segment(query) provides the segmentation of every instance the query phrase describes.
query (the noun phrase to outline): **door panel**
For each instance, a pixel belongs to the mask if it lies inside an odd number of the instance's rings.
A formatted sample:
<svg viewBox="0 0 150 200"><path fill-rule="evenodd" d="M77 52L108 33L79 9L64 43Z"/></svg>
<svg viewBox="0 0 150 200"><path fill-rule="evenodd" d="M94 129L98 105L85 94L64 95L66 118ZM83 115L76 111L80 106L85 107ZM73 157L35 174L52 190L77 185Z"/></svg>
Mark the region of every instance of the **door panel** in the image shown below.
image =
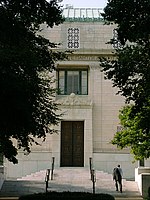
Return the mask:
<svg viewBox="0 0 150 200"><path fill-rule="evenodd" d="M84 122L82 121L62 121L61 126L61 166L78 166L80 167L84 165Z"/></svg>
<svg viewBox="0 0 150 200"><path fill-rule="evenodd" d="M83 140L84 142L83 133L83 122L81 121L79 122L74 122L73 125L73 134L72 132L73 136L73 166L78 166L80 163L80 166L82 162L83 164L83 154L82 156L84 149Z"/></svg>
<svg viewBox="0 0 150 200"><path fill-rule="evenodd" d="M72 139L72 133L71 135L72 129L72 123L68 122L69 123L63 122L61 124L61 165L63 166L67 165L68 166L72 166L72 141L71 143Z"/></svg>

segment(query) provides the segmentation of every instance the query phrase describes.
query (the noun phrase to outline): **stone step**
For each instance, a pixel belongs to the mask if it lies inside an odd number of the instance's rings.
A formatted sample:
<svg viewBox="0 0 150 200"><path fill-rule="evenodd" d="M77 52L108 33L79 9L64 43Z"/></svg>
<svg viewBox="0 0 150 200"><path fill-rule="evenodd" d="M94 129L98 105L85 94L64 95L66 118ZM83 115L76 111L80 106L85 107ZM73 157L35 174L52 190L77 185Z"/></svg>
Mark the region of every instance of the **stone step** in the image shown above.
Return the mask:
<svg viewBox="0 0 150 200"><path fill-rule="evenodd" d="M91 175L89 169L81 168L56 168L58 169L54 169L54 173L53 180L49 180L49 186L48 190L51 191L64 192L62 191L79 192L88 192L92 193L93 191L93 184L91 180ZM118 200L122 200L126 199L131 200L135 199L136 200L140 200L142 199L138 189L137 183L133 181L130 181L123 179L123 193L117 192L115 190L115 185L112 179L112 175L101 171L96 170L96 174L95 191L97 193L107 193L112 195ZM16 196L16 194L27 194L40 192L44 192L46 191L46 187L45 180L46 170L42 170L42 171L34 173L31 174L21 178L16 181L5 181L4 186L2 190L2 193L9 193L9 196Z"/></svg>
<svg viewBox="0 0 150 200"><path fill-rule="evenodd" d="M41 181L45 180L46 170L41 170L41 171L33 173L17 179L18 180L37 180ZM69 169L56 169L55 171L54 169L54 174L57 178L58 179L59 177L64 178L68 178L68 174L72 174L72 168L71 170ZM90 171L87 169L83 169L77 170L79 169L75 169L73 170L77 173L75 173L74 177L79 178L77 177L81 177L81 172L83 172L82 174L82 178L84 175L85 177L90 176ZM105 179L106 180L112 178L112 175L107 173L105 173L101 171L96 171L96 177L101 179Z"/></svg>
<svg viewBox="0 0 150 200"><path fill-rule="evenodd" d="M137 198L135 199L135 197L123 197L124 198L120 197L116 197L115 200L138 200L142 200L144 199L140 197L136 197ZM0 200L17 200L20 198L18 197L0 197Z"/></svg>
<svg viewBox="0 0 150 200"><path fill-rule="evenodd" d="M33 173L32 173L29 175L27 175L23 177L16 179L19 180L25 180L40 181L44 181L45 180L46 170L41 170L41 171Z"/></svg>

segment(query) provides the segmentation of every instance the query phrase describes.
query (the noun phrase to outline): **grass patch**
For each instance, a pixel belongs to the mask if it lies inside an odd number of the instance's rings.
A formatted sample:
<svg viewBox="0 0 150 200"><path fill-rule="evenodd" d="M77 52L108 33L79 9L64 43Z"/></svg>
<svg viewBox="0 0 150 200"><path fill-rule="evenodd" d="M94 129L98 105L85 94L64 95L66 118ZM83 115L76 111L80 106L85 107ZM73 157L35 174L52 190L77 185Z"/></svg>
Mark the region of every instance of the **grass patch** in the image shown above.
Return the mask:
<svg viewBox="0 0 150 200"><path fill-rule="evenodd" d="M20 197L19 200L115 200L115 198L111 195L102 193L98 194L94 194L83 192L49 192L47 193L41 193L29 195L25 195Z"/></svg>

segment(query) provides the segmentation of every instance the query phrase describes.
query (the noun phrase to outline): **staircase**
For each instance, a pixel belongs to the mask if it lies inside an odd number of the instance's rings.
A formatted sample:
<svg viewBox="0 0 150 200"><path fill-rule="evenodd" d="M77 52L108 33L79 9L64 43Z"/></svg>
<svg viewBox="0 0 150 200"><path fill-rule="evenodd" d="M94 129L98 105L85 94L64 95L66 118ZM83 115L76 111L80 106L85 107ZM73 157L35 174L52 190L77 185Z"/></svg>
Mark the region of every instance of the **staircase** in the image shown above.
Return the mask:
<svg viewBox="0 0 150 200"><path fill-rule="evenodd" d="M46 170L41 170L41 171L33 173L32 173L29 175L27 175L23 177L16 179L19 181L45 181Z"/></svg>
<svg viewBox="0 0 150 200"><path fill-rule="evenodd" d="M81 191L82 192L88 192L92 193L93 191L93 184L91 180L91 177L89 169L83 168L59 168L54 170L54 173L53 180L49 180L49 185L48 190L51 191L56 191L60 192L65 191L77 192ZM141 196L139 192L137 184L133 181L128 181L124 179L123 180L123 193L116 192L114 183L112 179L112 175L101 171L96 171L96 175L95 192L98 193L106 193L110 194L114 196L116 200L122 200L126 199L131 200L142 200ZM45 192L45 180L46 170L42 170L42 171L34 173L18 179L16 182L18 184L20 183L20 191L22 187L22 193L25 194L33 193L38 192ZM6 180L6 183L4 183L4 187L2 188L2 192L4 191L5 185L9 183ZM14 187L19 188L19 185L17 185ZM23 192L23 188L27 190ZM4 193L7 193L6 189ZM29 189L26 188L29 186ZM23 186L23 185L23 184L27 186Z"/></svg>

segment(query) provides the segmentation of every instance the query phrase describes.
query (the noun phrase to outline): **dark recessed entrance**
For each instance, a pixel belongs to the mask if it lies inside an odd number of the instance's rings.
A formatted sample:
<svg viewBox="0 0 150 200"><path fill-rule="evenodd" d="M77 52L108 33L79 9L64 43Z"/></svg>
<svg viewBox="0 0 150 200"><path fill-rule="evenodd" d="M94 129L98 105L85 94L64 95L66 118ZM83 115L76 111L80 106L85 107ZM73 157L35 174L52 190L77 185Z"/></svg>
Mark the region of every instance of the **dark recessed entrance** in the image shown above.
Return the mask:
<svg viewBox="0 0 150 200"><path fill-rule="evenodd" d="M84 165L84 122L82 121L62 121L61 124L61 166L64 167L83 167Z"/></svg>

